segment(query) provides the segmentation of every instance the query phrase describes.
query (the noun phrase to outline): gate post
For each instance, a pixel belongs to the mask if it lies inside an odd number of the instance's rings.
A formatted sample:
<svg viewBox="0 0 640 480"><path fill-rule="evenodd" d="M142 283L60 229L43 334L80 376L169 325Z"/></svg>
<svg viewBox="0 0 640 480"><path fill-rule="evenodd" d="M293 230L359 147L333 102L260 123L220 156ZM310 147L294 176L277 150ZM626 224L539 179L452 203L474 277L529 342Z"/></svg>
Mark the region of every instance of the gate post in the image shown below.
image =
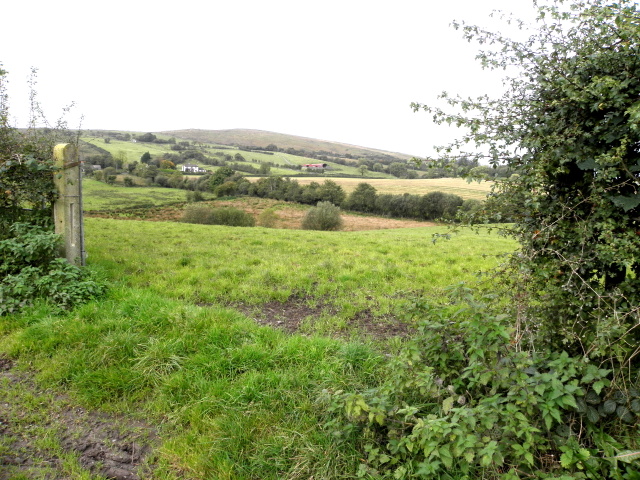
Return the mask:
<svg viewBox="0 0 640 480"><path fill-rule="evenodd" d="M85 265L84 233L83 222L82 193L82 181L80 165L77 149L73 144L59 144L54 147L54 161L58 170L55 174L54 180L59 196L54 205L54 215L55 233L61 235L63 239L63 245L61 254L69 263L79 266Z"/></svg>

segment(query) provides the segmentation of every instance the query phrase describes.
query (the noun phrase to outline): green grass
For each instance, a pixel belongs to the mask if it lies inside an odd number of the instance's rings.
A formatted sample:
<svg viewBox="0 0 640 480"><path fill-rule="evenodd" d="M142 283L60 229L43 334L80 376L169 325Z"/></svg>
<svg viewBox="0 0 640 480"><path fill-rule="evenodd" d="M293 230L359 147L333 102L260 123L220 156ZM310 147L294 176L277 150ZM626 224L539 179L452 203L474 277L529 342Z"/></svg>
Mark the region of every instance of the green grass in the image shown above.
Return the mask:
<svg viewBox="0 0 640 480"><path fill-rule="evenodd" d="M87 137L81 137L81 140L95 145L111 153L114 157L121 151L125 152L127 156L125 163L140 161L140 157L147 151L152 155L156 155L164 153L176 153L171 150L171 144L160 144L125 141L111 139L109 143L105 143L103 138Z"/></svg>
<svg viewBox="0 0 640 480"><path fill-rule="evenodd" d="M301 165L311 163L318 163L319 160L275 151L273 155L259 152L251 152L227 147L223 149L217 148L217 144L205 143L201 146L207 156L214 157L216 152L235 156L238 152L247 160L243 162L237 162L234 158L231 163L238 163L258 168L261 162L283 165ZM141 156L147 151L154 156L161 156L165 153L178 153L171 150L171 144L160 144L125 141L111 139L109 143L105 143L103 138L89 137L81 137L82 140L95 145L108 151L115 157L120 152L125 152L127 157L125 163L139 161ZM361 175L355 166L343 165L331 162L326 162L332 167L326 172L326 176L347 175ZM299 171L286 168L272 167L271 173L275 175L292 175L299 174ZM380 178L394 178L390 175L374 172L369 172L369 176ZM206 169L213 170L217 168L195 161L189 163L195 163Z"/></svg>
<svg viewBox="0 0 640 480"><path fill-rule="evenodd" d="M90 179L83 179L83 208L85 211L155 206L159 206L186 201L186 195L186 190L157 187L125 187L121 185L109 185L105 183ZM214 198L213 194L202 193L207 198Z"/></svg>
<svg viewBox="0 0 640 480"><path fill-rule="evenodd" d="M114 285L107 297L60 316L41 303L19 315L0 318L0 350L28 364L38 372L37 381L54 392L65 391L81 405L113 412L133 412L159 425L161 445L157 451L156 479L353 479L362 454L352 438L336 437L324 425L329 418L322 390L367 388L379 382L385 351L393 350L399 342L370 341L360 335L357 324L358 315L369 312L380 322L389 322L406 311L406 303L421 293L437 302L445 285L474 280L477 271L497 264L496 254L515 249L514 242L494 235L466 233L433 243L431 234L444 231L441 227L359 232L319 232L210 226L86 218L86 243L90 267L111 279ZM300 333L290 335L274 328L260 326L239 311L236 304L250 305L259 310L267 302L299 303L318 308L316 317L303 319ZM46 401L35 408L40 416L50 411Z"/></svg>
<svg viewBox="0 0 640 480"><path fill-rule="evenodd" d="M292 230L285 233L272 229L257 228L245 229L216 226L87 219L85 229L89 232L87 247L90 257L109 269L110 277L126 279L127 285L138 288L143 286L165 296L194 303L239 304L256 305L271 301L284 302L292 298L300 298L310 305L325 304L333 322L337 324L348 322L360 313L371 310L379 317L389 316L401 307L404 299L427 289L431 295L438 295L444 287L470 277L479 270L496 264L497 260L493 255L513 249L513 242L496 235L466 233L433 243L432 234L446 232L446 227L353 232L318 232ZM153 262L148 258L152 250ZM116 232L123 232L121 239Z"/></svg>

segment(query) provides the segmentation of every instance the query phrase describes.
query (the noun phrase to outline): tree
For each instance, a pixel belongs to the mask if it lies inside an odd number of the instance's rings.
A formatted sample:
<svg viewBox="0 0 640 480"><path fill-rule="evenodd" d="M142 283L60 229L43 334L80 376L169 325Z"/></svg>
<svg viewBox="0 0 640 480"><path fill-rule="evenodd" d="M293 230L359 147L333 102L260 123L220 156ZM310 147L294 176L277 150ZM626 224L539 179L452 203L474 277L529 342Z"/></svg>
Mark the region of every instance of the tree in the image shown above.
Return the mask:
<svg viewBox="0 0 640 480"><path fill-rule="evenodd" d="M344 201L346 197L346 193L342 187L334 181L330 180L325 180L316 190L319 200L332 203L333 205L340 206Z"/></svg>
<svg viewBox="0 0 640 480"><path fill-rule="evenodd" d="M493 199L516 221L510 231L519 241L522 249L513 258L512 280L519 293L519 318L526 319L523 330L531 333L531 341L593 358L610 359L613 365L638 365L640 358L636 349L640 338L637 315L640 304L640 85L640 15L636 3L628 0L611 3L601 0L588 0L569 3L561 1L538 7L538 30L524 41L511 40L473 26L457 25L468 39L497 48L479 53L483 65L492 69L517 68L506 80L507 90L501 98L467 99L442 95L449 106L446 110L414 103L414 108L431 112L437 122L453 123L469 129L460 140L440 152L455 151L468 159L487 158L494 166L505 165L518 175L498 183ZM474 152L463 152L464 143L480 147Z"/></svg>
<svg viewBox="0 0 640 480"><path fill-rule="evenodd" d="M363 177L364 177L369 169L367 165L365 164L363 164L358 167L358 170Z"/></svg>
<svg viewBox="0 0 640 480"><path fill-rule="evenodd" d="M405 178L407 175L407 165L404 163L398 162L394 162L389 165L389 173L399 178Z"/></svg>
<svg viewBox="0 0 640 480"><path fill-rule="evenodd" d="M369 184L365 183L360 183L349 195L346 200L344 207L347 209L364 212L371 212L375 211L377 193L375 188Z"/></svg>
<svg viewBox="0 0 640 480"><path fill-rule="evenodd" d="M229 167L221 167L216 170L211 179L210 184L210 188L215 191L216 187L223 184L227 179L235 174L235 171Z"/></svg>
<svg viewBox="0 0 640 480"><path fill-rule="evenodd" d="M261 164L260 162L259 172L260 174L267 175L270 173L271 167L268 163L262 162Z"/></svg>
<svg viewBox="0 0 640 480"><path fill-rule="evenodd" d="M137 137L137 140L141 142L146 142L151 143L149 142L154 142L157 138L154 134L150 133L146 133Z"/></svg>
<svg viewBox="0 0 640 480"><path fill-rule="evenodd" d="M148 164L151 160L151 155L147 150L140 158L140 162L146 164Z"/></svg>
<svg viewBox="0 0 640 480"><path fill-rule="evenodd" d="M128 157L127 152L123 150L119 150L114 157L115 167L116 168L118 169L122 169L125 164L127 163Z"/></svg>

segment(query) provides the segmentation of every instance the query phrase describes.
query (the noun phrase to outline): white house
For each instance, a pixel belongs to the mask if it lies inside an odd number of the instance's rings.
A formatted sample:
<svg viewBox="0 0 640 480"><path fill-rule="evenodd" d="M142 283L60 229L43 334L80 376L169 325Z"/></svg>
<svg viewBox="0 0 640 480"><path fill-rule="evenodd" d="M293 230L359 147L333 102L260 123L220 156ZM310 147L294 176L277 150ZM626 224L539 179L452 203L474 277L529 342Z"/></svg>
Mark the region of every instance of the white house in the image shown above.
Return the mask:
<svg viewBox="0 0 640 480"><path fill-rule="evenodd" d="M195 173L206 173L206 170L194 164L184 164L180 167L182 172Z"/></svg>

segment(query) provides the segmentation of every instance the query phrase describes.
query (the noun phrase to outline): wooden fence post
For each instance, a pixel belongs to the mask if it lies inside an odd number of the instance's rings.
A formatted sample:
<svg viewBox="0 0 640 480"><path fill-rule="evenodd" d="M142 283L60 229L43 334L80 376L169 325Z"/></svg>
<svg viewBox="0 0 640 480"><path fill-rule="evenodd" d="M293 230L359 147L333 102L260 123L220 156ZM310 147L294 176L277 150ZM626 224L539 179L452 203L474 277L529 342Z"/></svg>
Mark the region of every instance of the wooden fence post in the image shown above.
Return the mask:
<svg viewBox="0 0 640 480"><path fill-rule="evenodd" d="M54 161L59 170L55 174L55 183L59 196L54 205L54 214L55 232L63 237L63 244L61 256L65 258L72 264L82 267L85 263L85 259L82 196L82 181L80 164L77 149L73 144L59 144L54 147Z"/></svg>

